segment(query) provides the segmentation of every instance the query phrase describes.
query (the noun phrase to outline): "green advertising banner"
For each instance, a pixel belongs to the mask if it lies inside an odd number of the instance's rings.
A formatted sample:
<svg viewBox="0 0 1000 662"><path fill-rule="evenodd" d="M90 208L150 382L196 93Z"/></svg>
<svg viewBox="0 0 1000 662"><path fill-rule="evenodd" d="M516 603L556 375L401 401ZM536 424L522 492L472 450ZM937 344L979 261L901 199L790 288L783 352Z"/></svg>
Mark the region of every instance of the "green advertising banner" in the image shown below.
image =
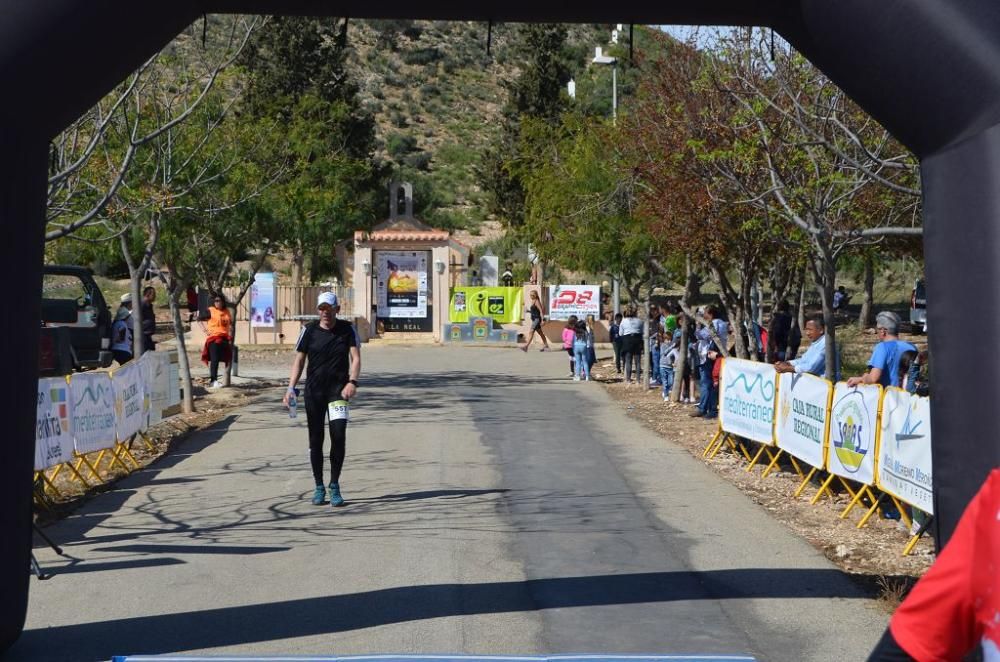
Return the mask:
<svg viewBox="0 0 1000 662"><path fill-rule="evenodd" d="M471 317L490 317L500 323L515 323L521 321L523 314L523 289L516 287L457 287L452 290L449 311L449 321L453 323L467 323Z"/></svg>

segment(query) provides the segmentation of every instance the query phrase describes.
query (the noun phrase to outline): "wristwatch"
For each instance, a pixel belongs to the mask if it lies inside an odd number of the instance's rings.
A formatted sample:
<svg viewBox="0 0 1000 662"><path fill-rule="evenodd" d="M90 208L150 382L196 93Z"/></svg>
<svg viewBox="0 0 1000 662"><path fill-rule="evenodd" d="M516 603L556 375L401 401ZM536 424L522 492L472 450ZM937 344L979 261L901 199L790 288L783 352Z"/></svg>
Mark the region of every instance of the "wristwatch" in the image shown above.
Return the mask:
<svg viewBox="0 0 1000 662"><path fill-rule="evenodd" d="M359 386L358 381L353 379L350 379L349 378L348 383L353 385L356 387L358 387Z"/></svg>

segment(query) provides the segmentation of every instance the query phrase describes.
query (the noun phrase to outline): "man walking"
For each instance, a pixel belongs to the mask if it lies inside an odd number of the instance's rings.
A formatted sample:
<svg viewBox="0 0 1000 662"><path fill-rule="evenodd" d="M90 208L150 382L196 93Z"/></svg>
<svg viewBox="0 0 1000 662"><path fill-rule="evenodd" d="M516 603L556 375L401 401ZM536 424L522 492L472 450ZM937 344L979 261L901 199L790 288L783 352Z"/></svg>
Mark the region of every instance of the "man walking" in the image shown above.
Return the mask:
<svg viewBox="0 0 1000 662"><path fill-rule="evenodd" d="M147 286L143 291L143 295L141 305L141 311L143 343L143 353L155 350L155 343L153 339L153 335L156 330L156 322L153 304L156 298L156 293L155 288L151 286Z"/></svg>
<svg viewBox="0 0 1000 662"><path fill-rule="evenodd" d="M324 428L328 415L331 440L331 481L329 485L329 502L334 507L343 506L345 502L341 494L339 481L346 454L346 428L349 416L347 404L356 393L361 366L359 338L352 324L336 317L340 310L337 294L324 292L319 295L317 304L320 319L305 326L298 339L288 387L283 402L287 408L305 364L309 365L304 396L312 471L316 487L312 499L313 505L322 505L326 495L323 476L323 456Z"/></svg>
<svg viewBox="0 0 1000 662"><path fill-rule="evenodd" d="M778 361L775 365L775 370L779 373L795 373L799 374L806 373L824 377L826 364L825 358L826 350L825 323L821 314L809 318L805 325L805 334L811 344L804 354L799 359L788 361ZM835 382L839 380L839 355L836 355L835 364L835 375L829 380Z"/></svg>

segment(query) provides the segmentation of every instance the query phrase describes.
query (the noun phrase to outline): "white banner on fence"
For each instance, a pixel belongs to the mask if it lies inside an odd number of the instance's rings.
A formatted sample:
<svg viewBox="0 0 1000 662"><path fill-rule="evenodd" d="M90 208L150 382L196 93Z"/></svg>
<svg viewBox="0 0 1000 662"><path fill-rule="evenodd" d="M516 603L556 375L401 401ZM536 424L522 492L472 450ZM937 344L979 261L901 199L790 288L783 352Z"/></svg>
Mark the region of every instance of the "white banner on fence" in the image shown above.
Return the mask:
<svg viewBox="0 0 1000 662"><path fill-rule="evenodd" d="M888 388L883 396L879 446L878 479L877 484L880 489L928 513L933 513L931 437L929 399L912 395L900 389Z"/></svg>
<svg viewBox="0 0 1000 662"><path fill-rule="evenodd" d="M726 432L767 444L774 444L773 427L775 410L776 374L773 365L734 358L724 359L720 380L720 421L722 429Z"/></svg>
<svg viewBox="0 0 1000 662"><path fill-rule="evenodd" d="M112 382L115 401L116 427L116 434L119 441L125 441L141 429L144 422L144 403L143 372L141 366L132 361L116 371L112 375Z"/></svg>
<svg viewBox="0 0 1000 662"><path fill-rule="evenodd" d="M867 485L874 484L878 411L881 395L881 387L877 385L866 385L851 387L842 382L835 386L827 451L827 472Z"/></svg>
<svg viewBox="0 0 1000 662"><path fill-rule="evenodd" d="M115 444L115 399L110 375L105 372L89 372L75 374L71 377L70 388L73 405L73 431L77 453L83 454L110 448Z"/></svg>
<svg viewBox="0 0 1000 662"><path fill-rule="evenodd" d="M72 404L68 385L63 377L57 378L42 378L38 380L37 393L35 454L34 468L38 471L72 460L73 456L72 413Z"/></svg>
<svg viewBox="0 0 1000 662"><path fill-rule="evenodd" d="M170 406L170 389L171 383L170 356L165 352L147 352L142 357L140 362L144 367L144 380L146 396L148 403L148 421L150 425L154 424L162 420L162 411Z"/></svg>
<svg viewBox="0 0 1000 662"><path fill-rule="evenodd" d="M549 288L549 318L553 320L566 320L574 314L580 320L585 320L587 315L594 315L595 319L599 319L600 309L600 285L556 285Z"/></svg>
<svg viewBox="0 0 1000 662"><path fill-rule="evenodd" d="M814 467L822 469L824 465L824 447L828 432L830 396L833 390L832 384L828 381L810 374L785 373L779 376L778 401L778 416L775 428L775 435L777 446L786 452Z"/></svg>

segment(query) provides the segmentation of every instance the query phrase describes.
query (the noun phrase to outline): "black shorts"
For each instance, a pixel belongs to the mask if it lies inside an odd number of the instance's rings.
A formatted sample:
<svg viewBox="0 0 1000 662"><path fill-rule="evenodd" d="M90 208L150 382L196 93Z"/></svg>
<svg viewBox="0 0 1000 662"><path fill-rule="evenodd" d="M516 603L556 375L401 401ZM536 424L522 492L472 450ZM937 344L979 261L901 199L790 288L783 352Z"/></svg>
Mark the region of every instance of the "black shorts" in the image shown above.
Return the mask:
<svg viewBox="0 0 1000 662"><path fill-rule="evenodd" d="M531 329L535 331L539 331L540 332L542 327L542 323L540 319L536 320L532 318L531 325Z"/></svg>

